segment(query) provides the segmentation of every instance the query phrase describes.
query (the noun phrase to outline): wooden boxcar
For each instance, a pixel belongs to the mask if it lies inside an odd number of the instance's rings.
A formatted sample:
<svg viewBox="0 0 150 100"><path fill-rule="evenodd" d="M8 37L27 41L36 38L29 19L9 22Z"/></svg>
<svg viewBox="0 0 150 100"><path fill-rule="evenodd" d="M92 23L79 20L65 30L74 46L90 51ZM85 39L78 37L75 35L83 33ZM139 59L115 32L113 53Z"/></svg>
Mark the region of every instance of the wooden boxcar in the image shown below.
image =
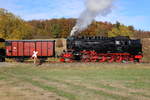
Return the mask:
<svg viewBox="0 0 150 100"><path fill-rule="evenodd" d="M6 46L6 57L9 58L14 58L20 61L24 60L26 58L31 58L34 53L34 52L38 52L37 55L38 58L43 58L54 57L55 55L55 41L53 40L6 40L5 44Z"/></svg>

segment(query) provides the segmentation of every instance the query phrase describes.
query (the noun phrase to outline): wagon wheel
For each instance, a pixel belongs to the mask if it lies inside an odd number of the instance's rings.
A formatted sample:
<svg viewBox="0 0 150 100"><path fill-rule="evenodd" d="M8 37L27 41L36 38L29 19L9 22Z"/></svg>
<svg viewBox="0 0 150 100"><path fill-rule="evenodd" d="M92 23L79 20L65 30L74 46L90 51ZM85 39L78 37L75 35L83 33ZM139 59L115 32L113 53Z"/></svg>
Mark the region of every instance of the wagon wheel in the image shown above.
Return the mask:
<svg viewBox="0 0 150 100"><path fill-rule="evenodd" d="M39 64L44 64L42 63L46 62L47 58L39 58Z"/></svg>
<svg viewBox="0 0 150 100"><path fill-rule="evenodd" d="M18 62L24 62L24 58L15 58L15 61Z"/></svg>
<svg viewBox="0 0 150 100"><path fill-rule="evenodd" d="M0 62L4 62L4 59L2 58L0 58Z"/></svg>

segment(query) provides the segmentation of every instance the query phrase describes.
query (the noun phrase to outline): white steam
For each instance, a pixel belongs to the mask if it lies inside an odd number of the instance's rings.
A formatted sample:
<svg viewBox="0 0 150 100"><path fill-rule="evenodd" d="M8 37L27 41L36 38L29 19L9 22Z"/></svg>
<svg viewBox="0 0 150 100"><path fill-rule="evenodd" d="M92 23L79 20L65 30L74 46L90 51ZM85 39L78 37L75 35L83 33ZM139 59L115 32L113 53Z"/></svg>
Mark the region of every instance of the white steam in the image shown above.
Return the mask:
<svg viewBox="0 0 150 100"><path fill-rule="evenodd" d="M113 5L113 1L115 0L86 0L85 4L86 8L81 14L78 20L77 21L76 25L74 26L70 34L72 36L76 35L76 32L80 32L88 27L88 25L90 25L95 18L95 17L99 15L104 16L105 16L111 12Z"/></svg>

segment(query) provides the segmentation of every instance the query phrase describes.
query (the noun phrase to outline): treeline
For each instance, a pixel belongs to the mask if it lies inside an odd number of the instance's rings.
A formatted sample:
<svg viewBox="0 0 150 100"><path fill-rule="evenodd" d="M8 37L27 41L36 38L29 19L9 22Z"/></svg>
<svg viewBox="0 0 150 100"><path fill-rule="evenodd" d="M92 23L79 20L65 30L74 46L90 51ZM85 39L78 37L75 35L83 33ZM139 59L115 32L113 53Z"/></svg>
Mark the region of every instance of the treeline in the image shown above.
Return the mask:
<svg viewBox="0 0 150 100"><path fill-rule="evenodd" d="M69 36L72 29L76 22L76 19L67 19L63 18L59 19L41 20L24 21L24 20L17 16L16 16L13 14L4 9L0 8L0 38L11 39L41 39L60 38L66 38ZM108 22L100 22L94 21L87 29L79 34L79 35L90 36L106 36L110 37L117 36L127 36L139 38L149 38L150 36L150 32L148 32L140 30L135 30L133 26L126 26L118 22L115 23L117 24L113 24Z"/></svg>
<svg viewBox="0 0 150 100"><path fill-rule="evenodd" d="M0 38L11 39L28 39L33 38L29 36L31 36L33 31L33 27L26 22L20 18L11 13L4 9L0 9Z"/></svg>

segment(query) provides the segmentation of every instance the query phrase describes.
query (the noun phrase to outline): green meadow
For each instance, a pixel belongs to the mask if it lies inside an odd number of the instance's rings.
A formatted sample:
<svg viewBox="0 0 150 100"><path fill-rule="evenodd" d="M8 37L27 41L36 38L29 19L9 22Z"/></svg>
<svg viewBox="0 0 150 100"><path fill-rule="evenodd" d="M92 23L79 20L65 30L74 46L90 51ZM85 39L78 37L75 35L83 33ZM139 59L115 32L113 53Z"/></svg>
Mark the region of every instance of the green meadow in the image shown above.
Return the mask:
<svg viewBox="0 0 150 100"><path fill-rule="evenodd" d="M101 64L97 63L72 63L64 64L66 63L49 64L45 64L37 66L33 64L7 63L0 63L0 96L1 100L150 100L150 64L138 64L134 63L122 64L112 63L114 64L105 63Z"/></svg>

